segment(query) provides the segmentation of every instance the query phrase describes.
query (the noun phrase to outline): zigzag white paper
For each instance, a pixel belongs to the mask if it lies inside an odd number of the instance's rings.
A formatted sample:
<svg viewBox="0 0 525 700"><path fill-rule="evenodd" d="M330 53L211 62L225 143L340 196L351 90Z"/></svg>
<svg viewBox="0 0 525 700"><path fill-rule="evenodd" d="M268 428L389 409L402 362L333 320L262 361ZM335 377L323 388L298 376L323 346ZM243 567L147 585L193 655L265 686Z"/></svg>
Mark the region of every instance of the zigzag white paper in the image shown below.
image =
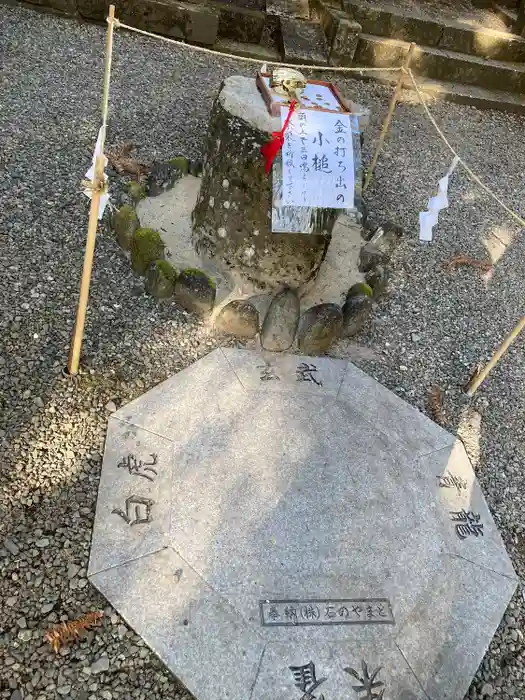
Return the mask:
<svg viewBox="0 0 525 700"><path fill-rule="evenodd" d="M431 241L433 236L433 228L438 222L438 216L440 211L449 206L448 193L449 178L455 169L459 161L458 157L454 157L451 165L445 176L439 180L438 187L438 194L428 199L427 211L419 213L420 228L419 239L422 241Z"/></svg>

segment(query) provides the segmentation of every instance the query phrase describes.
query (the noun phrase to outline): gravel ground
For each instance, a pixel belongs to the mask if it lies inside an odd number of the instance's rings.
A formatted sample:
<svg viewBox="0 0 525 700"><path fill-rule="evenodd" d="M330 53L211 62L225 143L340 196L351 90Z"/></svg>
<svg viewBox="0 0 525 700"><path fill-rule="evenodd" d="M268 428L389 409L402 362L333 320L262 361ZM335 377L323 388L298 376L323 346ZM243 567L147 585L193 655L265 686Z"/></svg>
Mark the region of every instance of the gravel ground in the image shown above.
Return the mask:
<svg viewBox="0 0 525 700"><path fill-rule="evenodd" d="M172 303L159 305L145 296L114 241L104 231L99 235L86 333L84 372L76 383L63 377L77 296L88 210L78 183L87 167L98 128L104 29L3 5L0 9L0 56L3 67L0 154L0 331L0 698L45 700L59 696L83 700L186 698L188 694L87 582L86 569L107 415L117 407L224 342ZM520 338L472 402L459 391L477 362L485 360L522 313L525 247L516 227L463 174L453 177L450 209L444 213L431 246L417 243L417 216L450 160L419 109L401 104L369 198L373 217L392 219L406 227L406 238L397 253L390 295L377 307L371 324L359 338L358 365L424 411L429 388L436 383L444 388L447 426L463 438L520 577L525 573L525 538L523 478L525 395L520 386L525 370L523 342ZM208 111L222 78L240 69L232 62L216 60L135 36L121 35L116 38L109 146L130 140L139 144L142 158L166 158L181 152L191 158L201 158ZM435 105L435 115L474 169L517 210L521 209L525 181L521 155L523 118L450 105ZM519 589L474 680L468 698L525 698L524 600ZM105 608L103 627L55 656L42 641L44 631L53 623ZM346 91L372 108L371 134L375 134L389 94L381 86L347 81ZM442 263L457 252L484 259L490 250L496 263L491 277L469 268L447 273ZM341 342L333 354L356 356L355 347Z"/></svg>

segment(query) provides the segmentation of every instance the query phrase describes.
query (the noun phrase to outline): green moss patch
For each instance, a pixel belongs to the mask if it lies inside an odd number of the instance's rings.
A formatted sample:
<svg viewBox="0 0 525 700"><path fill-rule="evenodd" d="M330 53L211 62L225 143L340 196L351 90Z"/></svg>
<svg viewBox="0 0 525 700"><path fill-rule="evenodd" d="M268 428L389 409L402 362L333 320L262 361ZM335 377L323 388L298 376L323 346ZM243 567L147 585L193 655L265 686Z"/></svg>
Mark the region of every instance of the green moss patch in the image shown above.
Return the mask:
<svg viewBox="0 0 525 700"><path fill-rule="evenodd" d="M126 190L129 195L135 203L138 202L146 197L146 193L144 185L136 181L130 181L126 186Z"/></svg>
<svg viewBox="0 0 525 700"><path fill-rule="evenodd" d="M360 282L353 285L348 291L347 295L347 299L351 297L361 295L363 294L369 297L373 297L373 290L371 286L365 282Z"/></svg>
<svg viewBox="0 0 525 700"><path fill-rule="evenodd" d="M177 277L176 271L170 263L163 259L158 259L151 264L146 273L145 285L145 289L147 293L160 299L170 298L173 294L175 281Z"/></svg>
<svg viewBox="0 0 525 700"><path fill-rule="evenodd" d="M170 262L164 259L160 259L155 261L155 265L165 278L174 282L177 277L177 271Z"/></svg>
<svg viewBox="0 0 525 700"><path fill-rule="evenodd" d="M187 268L181 271L181 275L184 275L190 277L199 277L206 278L210 286L214 289L216 288L215 282L207 273L200 269L196 268Z"/></svg>
<svg viewBox="0 0 525 700"><path fill-rule="evenodd" d="M129 205L125 204L112 215L112 229L120 246L125 250L130 250L132 242L133 236L140 226L139 220L134 208Z"/></svg>
<svg viewBox="0 0 525 700"><path fill-rule="evenodd" d="M139 228L135 233L132 239L131 246L131 262L133 270L140 275L144 275L152 263L159 259L163 259L165 254L165 246L160 235L156 230L149 228Z"/></svg>
<svg viewBox="0 0 525 700"><path fill-rule="evenodd" d="M188 174L189 170L189 163L188 159L182 156L176 156L168 161L170 165L176 168L184 174Z"/></svg>

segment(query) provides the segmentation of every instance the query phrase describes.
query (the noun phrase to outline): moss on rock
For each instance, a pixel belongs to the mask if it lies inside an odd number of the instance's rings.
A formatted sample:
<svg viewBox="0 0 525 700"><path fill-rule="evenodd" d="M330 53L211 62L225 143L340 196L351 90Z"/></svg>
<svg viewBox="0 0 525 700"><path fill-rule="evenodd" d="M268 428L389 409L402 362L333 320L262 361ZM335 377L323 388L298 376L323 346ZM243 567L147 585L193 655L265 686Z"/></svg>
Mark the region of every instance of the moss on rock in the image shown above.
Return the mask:
<svg viewBox="0 0 525 700"><path fill-rule="evenodd" d="M131 262L133 270L140 275L144 275L152 263L159 259L163 259L165 254L165 246L160 235L156 230L149 228L139 228L135 233L131 242Z"/></svg>
<svg viewBox="0 0 525 700"><path fill-rule="evenodd" d="M177 276L177 271L170 262L164 259L155 260L155 264L162 273L167 279L175 280Z"/></svg>
<svg viewBox="0 0 525 700"><path fill-rule="evenodd" d="M200 269L196 268L186 268L181 271L181 275L183 274L190 277L201 277L206 278L209 285L212 289L216 288L215 282L207 273Z"/></svg>
<svg viewBox="0 0 525 700"><path fill-rule="evenodd" d="M113 214L111 222L111 227L121 248L127 251L130 250L132 240L135 233L140 226L139 220L134 208L127 204L124 204Z"/></svg>
<svg viewBox="0 0 525 700"><path fill-rule="evenodd" d="M171 297L173 294L175 281L177 277L177 273L174 267L167 261L163 259L158 259L151 264L146 273L145 288L146 292L159 299Z"/></svg>
<svg viewBox="0 0 525 700"><path fill-rule="evenodd" d="M130 181L126 186L126 190L131 199L136 203L145 198L147 193L143 184L137 181Z"/></svg>
<svg viewBox="0 0 525 700"><path fill-rule="evenodd" d="M374 293L371 286L365 282L360 282L355 284L348 290L347 295L347 299L354 296L363 295L363 294L369 297L372 297Z"/></svg>
<svg viewBox="0 0 525 700"><path fill-rule="evenodd" d="M188 174L189 170L189 163L188 159L182 156L177 156L172 158L168 161L170 165L176 168L184 174Z"/></svg>
<svg viewBox="0 0 525 700"><path fill-rule="evenodd" d="M175 300L185 309L203 316L208 315L212 310L215 302L216 292L216 287L214 282L203 270L192 268L183 269L175 282L174 293Z"/></svg>

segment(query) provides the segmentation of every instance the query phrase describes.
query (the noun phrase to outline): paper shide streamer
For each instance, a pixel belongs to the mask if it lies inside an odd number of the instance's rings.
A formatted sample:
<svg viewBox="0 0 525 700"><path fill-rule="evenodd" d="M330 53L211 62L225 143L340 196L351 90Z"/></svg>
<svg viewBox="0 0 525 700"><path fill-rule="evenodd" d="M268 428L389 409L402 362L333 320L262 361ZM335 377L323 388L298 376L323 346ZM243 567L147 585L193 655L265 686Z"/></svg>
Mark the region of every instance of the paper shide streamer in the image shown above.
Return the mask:
<svg viewBox="0 0 525 700"><path fill-rule="evenodd" d="M449 178L455 169L459 161L459 157L454 157L451 165L445 176L439 180L437 194L428 200L427 211L419 213L419 218L420 228L419 239L422 241L431 241L433 234L433 228L438 222L438 216L440 211L449 206L448 193Z"/></svg>
<svg viewBox="0 0 525 700"><path fill-rule="evenodd" d="M96 143L91 166L85 175L85 180L91 183L93 180L95 172L95 165L97 156L102 155L102 135L104 127L101 127L99 131ZM104 171L104 189L101 194L100 199L98 215L98 219L101 220L104 213L105 209L109 202L109 195L107 188L108 176ZM90 199L92 198L92 189L86 187L84 190L84 194ZM104 170L108 163L108 159L104 155Z"/></svg>

